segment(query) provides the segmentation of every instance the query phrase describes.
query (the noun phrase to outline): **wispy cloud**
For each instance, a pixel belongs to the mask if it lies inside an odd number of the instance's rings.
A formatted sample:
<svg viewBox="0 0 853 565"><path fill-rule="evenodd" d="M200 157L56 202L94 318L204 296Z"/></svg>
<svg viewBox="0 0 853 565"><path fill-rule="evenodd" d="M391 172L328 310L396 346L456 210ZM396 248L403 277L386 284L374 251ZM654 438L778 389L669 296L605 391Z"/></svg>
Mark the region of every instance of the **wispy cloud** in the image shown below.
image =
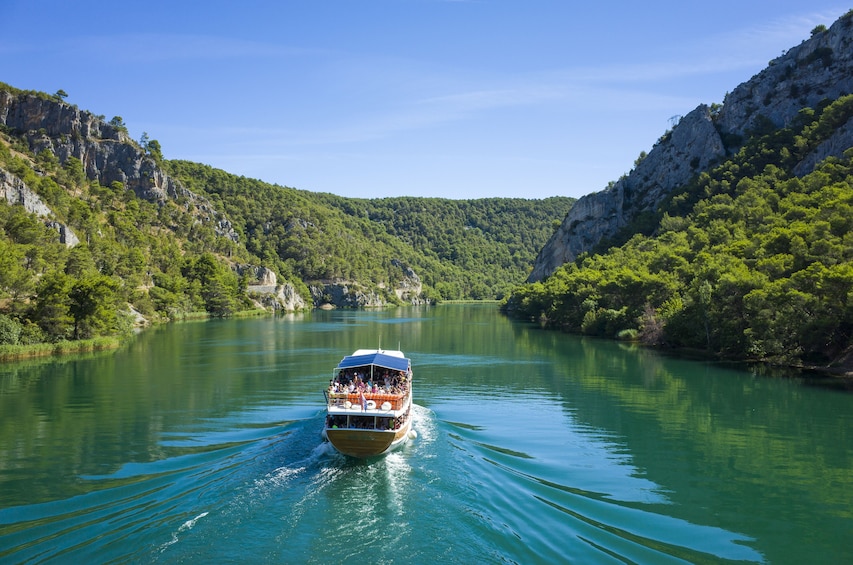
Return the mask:
<svg viewBox="0 0 853 565"><path fill-rule="evenodd" d="M493 111L531 108L580 111L588 113L646 110L665 111L689 111L696 103L713 101L688 98L672 92L672 84L680 80L744 70L743 81L786 48L807 38L814 25L831 22L840 15L823 12L769 21L681 46L673 59L649 60L633 65L621 63L596 67L572 65L540 72L490 72L391 57L374 57L329 51L323 52L322 68L315 70L324 84L301 83L304 89L321 88L333 85L336 92L323 92L332 99L324 114L287 127L272 127L211 130L199 135L257 139L259 143L283 147L354 143L389 138L402 134L488 116ZM132 41L144 45L159 44L144 57L200 58L235 57L295 57L320 53L249 41L227 41L205 36L141 36L121 36L121 41ZM356 90L361 98L352 105L345 98ZM736 84L723 84L722 88L732 88ZM117 39L101 38L94 41Z"/></svg>
<svg viewBox="0 0 853 565"><path fill-rule="evenodd" d="M758 61L765 64L768 60L767 56L778 56L785 50L809 38L812 30L819 24L829 25L850 9L840 7L836 10L825 10L771 19L756 25L737 29L710 37L707 41L696 45L702 49L715 50L730 64L737 65L739 60L743 66ZM759 60L762 55L766 58Z"/></svg>
<svg viewBox="0 0 853 565"><path fill-rule="evenodd" d="M91 35L77 37L47 45L20 46L19 50L45 51L51 48L65 55L78 55L87 59L97 58L106 61L116 63L160 63L170 61L193 60L213 60L251 58L274 58L303 56L322 53L320 50L295 47L266 42L244 40L218 36L183 34L132 33L113 35Z"/></svg>

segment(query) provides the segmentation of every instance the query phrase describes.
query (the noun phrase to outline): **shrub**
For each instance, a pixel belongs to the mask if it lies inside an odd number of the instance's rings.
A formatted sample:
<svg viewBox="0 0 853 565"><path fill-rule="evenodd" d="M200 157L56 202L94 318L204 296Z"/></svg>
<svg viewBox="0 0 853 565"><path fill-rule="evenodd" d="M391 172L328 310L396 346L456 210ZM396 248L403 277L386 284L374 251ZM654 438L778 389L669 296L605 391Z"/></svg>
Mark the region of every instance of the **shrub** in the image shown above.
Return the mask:
<svg viewBox="0 0 853 565"><path fill-rule="evenodd" d="M23 328L21 324L16 320L4 314L0 314L0 344L14 345L18 344Z"/></svg>

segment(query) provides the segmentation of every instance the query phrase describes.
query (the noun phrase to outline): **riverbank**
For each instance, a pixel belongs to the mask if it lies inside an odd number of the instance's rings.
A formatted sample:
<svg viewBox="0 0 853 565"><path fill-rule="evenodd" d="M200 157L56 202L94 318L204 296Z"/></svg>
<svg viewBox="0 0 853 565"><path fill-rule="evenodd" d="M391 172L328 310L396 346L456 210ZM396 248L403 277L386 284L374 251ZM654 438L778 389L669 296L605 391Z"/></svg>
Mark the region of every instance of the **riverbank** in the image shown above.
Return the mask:
<svg viewBox="0 0 853 565"><path fill-rule="evenodd" d="M773 377L790 377L806 379L811 382L846 390L853 391L853 346L837 359L826 365L806 364L787 364L769 360L755 359L742 359L722 357L706 351L686 348L675 349L643 344L637 339L630 342L658 352L669 357L697 361L705 361L720 365L729 365L739 367L761 368L759 372L762 376Z"/></svg>
<svg viewBox="0 0 853 565"><path fill-rule="evenodd" d="M54 343L18 344L0 344L0 362L12 362L43 357L56 356L103 351L118 349L125 341L127 337L117 336L104 336L85 340L69 341L65 340ZM169 321L154 323L142 317L137 318L136 329L142 332L145 328L162 323L205 320L212 317L208 312L191 312L182 314ZM231 318L245 318L271 315L275 313L262 309L254 309L232 313Z"/></svg>
<svg viewBox="0 0 853 565"><path fill-rule="evenodd" d="M122 339L115 336L111 336L75 341L62 341L54 343L44 343L21 345L0 345L0 362L9 362L49 356L85 353L115 349L121 345Z"/></svg>

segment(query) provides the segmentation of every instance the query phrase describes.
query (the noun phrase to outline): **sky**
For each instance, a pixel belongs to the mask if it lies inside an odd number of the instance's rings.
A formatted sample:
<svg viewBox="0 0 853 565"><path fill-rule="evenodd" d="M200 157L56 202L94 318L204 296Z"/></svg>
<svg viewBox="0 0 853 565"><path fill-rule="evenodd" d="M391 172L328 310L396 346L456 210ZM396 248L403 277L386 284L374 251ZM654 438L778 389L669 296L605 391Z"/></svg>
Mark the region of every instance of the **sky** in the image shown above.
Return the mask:
<svg viewBox="0 0 853 565"><path fill-rule="evenodd" d="M685 115L700 104L722 103L725 94L764 68L769 61L808 38L817 24L829 26L851 8L834 0L613 1L577 2L566 0L327 0L231 1L147 0L143 2L40 0L0 0L0 81L20 89L68 93L66 101L100 116L121 116L134 140L144 133L160 143L165 158L196 161L236 174L290 187L357 198L412 196L464 199L495 197L536 198L583 195L600 190L630 170L641 151L648 151L671 126L671 117Z"/></svg>

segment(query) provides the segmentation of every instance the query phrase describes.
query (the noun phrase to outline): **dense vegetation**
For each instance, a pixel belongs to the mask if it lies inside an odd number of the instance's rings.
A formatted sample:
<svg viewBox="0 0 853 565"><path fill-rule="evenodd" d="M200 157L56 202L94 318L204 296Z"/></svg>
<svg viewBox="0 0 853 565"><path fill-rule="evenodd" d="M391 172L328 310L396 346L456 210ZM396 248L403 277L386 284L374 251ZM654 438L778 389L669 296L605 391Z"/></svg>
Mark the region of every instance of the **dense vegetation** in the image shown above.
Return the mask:
<svg viewBox="0 0 853 565"><path fill-rule="evenodd" d="M452 267L452 275L440 278L427 276L427 283L434 288L439 298L445 300L502 298L528 276L533 259L571 207L572 199L557 197L540 200L497 198L469 200L426 199L406 197L371 200L347 200L327 195L328 204L347 211L349 215L365 217L383 226L387 232L412 246L419 254Z"/></svg>
<svg viewBox="0 0 853 565"><path fill-rule="evenodd" d="M426 297L433 301L468 299L500 299L526 278L533 260L554 229L554 224L564 217L573 202L571 198L557 197L540 200L497 198L470 200L407 197L376 199L355 199L297 190L235 175L204 165L183 161L167 161L166 168L194 192L208 196L232 221L249 251L286 278L307 281L352 281L394 284L404 276L403 267L413 268L426 286Z"/></svg>
<svg viewBox="0 0 853 565"><path fill-rule="evenodd" d="M637 234L620 246L567 263L545 281L523 286L514 292L503 307L514 315L588 335L615 337L639 337L648 343L696 348L728 356L796 362L827 363L850 349L853 337L853 148L841 159L829 158L810 174L798 179L791 170L807 153L853 117L853 96L847 96L819 109L803 109L796 123L778 131L768 127L756 132L734 157L702 175L659 209L655 230L648 235Z"/></svg>
<svg viewBox="0 0 853 565"><path fill-rule="evenodd" d="M85 175L83 164L73 156L62 162L48 149L33 150L32 140L46 139L44 132L19 132L0 129L0 169L20 179L48 205L56 221L48 221L0 198L0 358L3 346L61 343L128 334L139 314L152 321L177 319L200 315L226 316L258 308L248 292L248 277L239 275L241 265L265 266L277 274L278 282L289 281L309 305L313 303L307 284L327 282L357 283L382 295L388 303L398 302L393 286L414 273L424 284L421 300L498 299L524 279L535 256L573 201L565 197L544 200L490 199L468 201L416 198L357 200L287 188L237 176L204 165L164 159L160 145L145 134L136 147L231 220L238 240L219 235L211 222L201 221L191 201L177 197L152 203L119 183L103 186ZM80 243L68 246L60 242L59 223L70 227ZM54 95L27 93L60 103L67 96L61 91ZM0 88L19 95L24 92L0 83ZM123 120L116 116L108 124L124 128Z"/></svg>
<svg viewBox="0 0 853 565"><path fill-rule="evenodd" d="M246 295L246 286L220 257L224 252L239 256L239 247L195 221L174 203L162 206L138 198L119 183L107 188L85 178L81 161L71 158L62 166L49 150L33 155L22 141L4 134L0 140L0 167L18 177L43 198L60 221L70 226L82 242L71 248L60 242L59 231L21 207L2 201L0 209L0 344L28 344L126 334L134 324L127 304L152 319L174 319L199 311L223 316L253 306Z"/></svg>

